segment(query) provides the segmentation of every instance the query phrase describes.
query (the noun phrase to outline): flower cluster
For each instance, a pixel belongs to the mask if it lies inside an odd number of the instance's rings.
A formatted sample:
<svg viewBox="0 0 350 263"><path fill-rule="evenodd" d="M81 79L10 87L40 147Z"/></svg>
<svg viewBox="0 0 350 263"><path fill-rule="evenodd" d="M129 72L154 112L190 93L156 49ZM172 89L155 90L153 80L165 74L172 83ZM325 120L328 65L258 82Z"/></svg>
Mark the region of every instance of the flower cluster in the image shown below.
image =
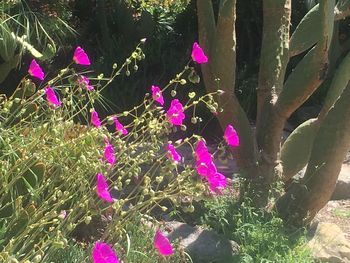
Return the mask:
<svg viewBox="0 0 350 263"><path fill-rule="evenodd" d="M80 47L78 46L75 50L73 57L73 60L76 64L81 65L90 65L90 61L88 56L84 50ZM44 80L45 75L42 69L35 59L33 59L30 64L29 67L28 72L31 76L40 80ZM44 89L46 96L46 98L49 104L54 107L60 107L62 103L61 102L58 97L55 93L54 89L50 86L49 86ZM88 83L90 83L88 78L82 75L78 77L78 83L85 86L88 91L94 90L93 89L93 87Z"/></svg>
<svg viewBox="0 0 350 263"><path fill-rule="evenodd" d="M218 172L214 162L213 157L209 152L204 140L199 140L195 148L196 164L196 170L200 177L206 180L212 193L220 194L227 185L227 181L225 176ZM111 244L98 241L94 245L92 252L92 258L94 263L104 263L108 262L115 263L120 263L119 259ZM171 126L182 126L185 119L185 108L178 99L173 99L167 111L159 111ZM107 203L111 204L116 202L111 193L107 178L102 172L98 172L95 177L96 181L96 193L99 198ZM160 230L156 230L153 243L155 249L163 256L171 256L174 252L173 247L165 235ZM108 169L112 170L117 163L116 152L111 142L105 137L105 144L103 153L102 162L108 165ZM51 108L56 109L60 107L64 104L64 100L60 101L59 97L55 90L52 86L46 86L44 90L47 102ZM88 66L91 64L88 56L84 50L79 46L74 50L73 60L77 65ZM237 133L231 125L228 125L225 131L224 137L228 145L235 147L239 146L239 138ZM191 56L194 62L200 64L207 63L208 59L201 47L194 42ZM102 131L104 124L104 119L100 119L98 112L94 109L90 109L90 122L97 132ZM170 141L166 146L166 157L175 164L180 163L182 158ZM28 72L31 76L40 80L44 80L45 75L39 64L33 59L29 67ZM157 86L151 85L152 100L162 107L166 104L163 95L163 91ZM128 136L128 131L116 116L111 116L109 124L114 124L115 131L121 135ZM78 75L77 84L79 87L83 87L89 92L94 93L94 87L90 85L90 81L85 75ZM60 215L62 220L66 218L67 214L65 210Z"/></svg>
<svg viewBox="0 0 350 263"><path fill-rule="evenodd" d="M200 176L208 181L210 189L213 193L221 193L222 189L226 188L227 182L226 177L220 173L217 172L217 170L216 166L213 161L213 157L209 152L207 147L204 141L200 139L197 143L195 151L196 159L196 166L197 172Z"/></svg>

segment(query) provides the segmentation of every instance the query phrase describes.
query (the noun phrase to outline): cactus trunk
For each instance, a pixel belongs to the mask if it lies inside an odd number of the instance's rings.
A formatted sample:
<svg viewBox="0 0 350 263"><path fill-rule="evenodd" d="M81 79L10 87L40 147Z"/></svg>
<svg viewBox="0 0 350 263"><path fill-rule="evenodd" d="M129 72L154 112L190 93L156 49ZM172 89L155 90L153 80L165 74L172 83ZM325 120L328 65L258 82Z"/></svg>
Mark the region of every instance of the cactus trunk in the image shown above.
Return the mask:
<svg viewBox="0 0 350 263"><path fill-rule="evenodd" d="M287 221L295 225L303 225L309 223L320 209L328 202L335 188L336 182L344 159L350 147L350 114L350 106L348 100L350 96L350 81L346 88L332 109L328 113L321 125L318 133L315 139L317 142L313 146L307 169L305 175L301 181L292 185L284 196L278 202L276 207L280 215Z"/></svg>
<svg viewBox="0 0 350 263"><path fill-rule="evenodd" d="M224 111L218 114L218 120L223 130L229 124L233 124L240 135L241 146L239 147L238 162L239 166L248 170L254 170L256 161L256 153L255 153L253 136L249 121L245 113L234 94L235 82L236 60L236 44L235 25L236 13L235 9L236 5L236 0L221 1L219 9L218 19L216 25L211 0L198 0L197 4L199 31L199 40L201 45L209 56L209 63L201 65L205 85L208 92L212 92L220 89L224 91L226 95L217 97L219 105Z"/></svg>
<svg viewBox="0 0 350 263"><path fill-rule="evenodd" d="M285 123L292 113L304 103L323 82L327 75L330 62L329 55L333 56L331 68L333 69L338 53L338 34L333 34L335 22L349 15L348 2L331 0L320 1L302 20L290 38L291 8L291 0L276 1L272 0L263 1L263 37L260 62L259 81L257 92L257 133L252 134L247 117L234 94L235 72L235 0L220 1L217 23L216 24L211 0L197 0L197 5L200 43L209 57L209 63L201 66L205 85L210 92L220 88L228 95L217 98L224 112L217 117L223 129L228 124L233 123L241 139L238 155L238 163L242 176L246 179L241 194L246 195L259 207L266 206L272 185L279 181L286 183L302 168L308 164L308 169L300 187L292 186L278 203L277 207L285 221L307 222L324 205L332 193L344 154L349 147L350 139L343 130L349 132L349 124L344 123L350 116L345 101L350 94L349 87L343 90L350 78L348 73L349 55L345 58L336 71L329 71L334 77L323 108L318 118L309 120L298 127L290 136L282 147L282 134ZM286 69L291 57L305 52L305 54L287 77ZM286 212L286 204L291 204L291 213ZM312 214L309 219L305 220L306 214ZM301 205L304 199L306 205ZM324 156L325 151L330 154ZM296 194L298 202L294 200Z"/></svg>

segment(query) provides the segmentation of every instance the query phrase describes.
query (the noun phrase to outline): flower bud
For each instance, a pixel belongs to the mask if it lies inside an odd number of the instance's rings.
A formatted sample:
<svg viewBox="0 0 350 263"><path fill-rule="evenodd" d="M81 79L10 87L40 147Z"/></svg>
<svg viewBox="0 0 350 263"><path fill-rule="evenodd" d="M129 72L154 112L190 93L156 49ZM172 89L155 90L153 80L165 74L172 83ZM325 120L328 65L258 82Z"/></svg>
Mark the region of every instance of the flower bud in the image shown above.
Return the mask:
<svg viewBox="0 0 350 263"><path fill-rule="evenodd" d="M180 82L181 85L184 85L188 82L184 79L181 79Z"/></svg>
<svg viewBox="0 0 350 263"><path fill-rule="evenodd" d="M190 92L188 95L189 98L193 99L196 95L196 93L194 92Z"/></svg>

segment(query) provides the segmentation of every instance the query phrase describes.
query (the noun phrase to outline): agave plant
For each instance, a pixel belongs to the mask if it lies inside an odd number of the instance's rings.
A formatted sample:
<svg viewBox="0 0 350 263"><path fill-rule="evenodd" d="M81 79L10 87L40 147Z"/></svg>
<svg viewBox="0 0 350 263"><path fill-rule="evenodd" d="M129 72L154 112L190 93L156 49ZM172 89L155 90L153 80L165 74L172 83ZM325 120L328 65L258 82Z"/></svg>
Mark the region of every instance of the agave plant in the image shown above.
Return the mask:
<svg viewBox="0 0 350 263"><path fill-rule="evenodd" d="M26 52L28 52L34 57L40 60L49 60L55 55L57 43L62 42L62 37L67 34L74 34L75 31L63 20L57 16L50 16L32 10L30 1L3 1L0 4L0 55L4 62L0 66L0 83L4 81L10 71L18 66L22 55Z"/></svg>

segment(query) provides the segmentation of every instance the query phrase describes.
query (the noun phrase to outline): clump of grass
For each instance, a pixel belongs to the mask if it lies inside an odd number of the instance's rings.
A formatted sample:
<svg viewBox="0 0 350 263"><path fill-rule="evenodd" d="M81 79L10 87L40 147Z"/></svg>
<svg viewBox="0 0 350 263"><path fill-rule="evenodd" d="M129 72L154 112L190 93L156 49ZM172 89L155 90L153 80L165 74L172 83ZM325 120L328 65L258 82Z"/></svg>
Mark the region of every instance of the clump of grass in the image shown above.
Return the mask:
<svg viewBox="0 0 350 263"><path fill-rule="evenodd" d="M348 211L340 209L334 209L333 212L334 215L338 217L345 218L350 218L350 211Z"/></svg>
<svg viewBox="0 0 350 263"><path fill-rule="evenodd" d="M314 262L310 251L306 249L304 245L306 241L305 231L287 229L280 218L276 217L273 213L268 213L265 211L254 208L247 201L240 203L229 195L224 196L219 196L206 200L203 205L200 222L209 227L226 236L226 237L239 243L240 247L239 262L288 262L292 263L297 262L302 262L307 263Z"/></svg>

